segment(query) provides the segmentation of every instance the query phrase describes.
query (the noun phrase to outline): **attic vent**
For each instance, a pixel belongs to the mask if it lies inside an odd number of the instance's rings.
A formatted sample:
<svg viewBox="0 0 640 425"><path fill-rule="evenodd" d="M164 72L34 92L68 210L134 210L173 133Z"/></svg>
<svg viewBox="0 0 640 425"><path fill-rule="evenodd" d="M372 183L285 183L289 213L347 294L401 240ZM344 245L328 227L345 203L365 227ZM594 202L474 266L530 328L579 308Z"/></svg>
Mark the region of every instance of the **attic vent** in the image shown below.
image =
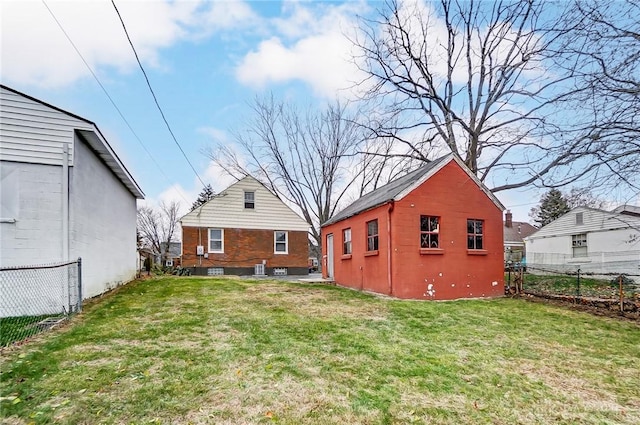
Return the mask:
<svg viewBox="0 0 640 425"><path fill-rule="evenodd" d="M274 276L286 276L287 274L287 268L274 268L273 271Z"/></svg>
<svg viewBox="0 0 640 425"><path fill-rule="evenodd" d="M207 273L209 276L224 275L224 268L220 267L215 267L213 268L208 268Z"/></svg>
<svg viewBox="0 0 640 425"><path fill-rule="evenodd" d="M583 223L583 213L581 212L577 213L576 214L576 225L582 225Z"/></svg>

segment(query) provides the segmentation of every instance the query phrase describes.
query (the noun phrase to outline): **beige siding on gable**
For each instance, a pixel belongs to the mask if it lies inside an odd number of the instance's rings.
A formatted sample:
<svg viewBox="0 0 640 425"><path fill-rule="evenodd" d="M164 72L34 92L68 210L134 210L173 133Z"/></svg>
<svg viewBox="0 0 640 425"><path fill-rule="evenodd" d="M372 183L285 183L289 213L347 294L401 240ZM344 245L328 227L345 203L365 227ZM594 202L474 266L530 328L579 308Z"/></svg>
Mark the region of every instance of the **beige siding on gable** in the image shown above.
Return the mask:
<svg viewBox="0 0 640 425"><path fill-rule="evenodd" d="M69 150L69 165L73 165L73 145L75 129L93 129L91 124L8 90L0 87L0 160L57 165L61 163L62 159L63 146L66 144Z"/></svg>
<svg viewBox="0 0 640 425"><path fill-rule="evenodd" d="M220 193L212 200L203 206L189 213L182 218L181 222L183 226L252 229L291 230L308 231L310 226L292 210L252 177L246 177ZM255 191L255 209L244 209L244 191Z"/></svg>

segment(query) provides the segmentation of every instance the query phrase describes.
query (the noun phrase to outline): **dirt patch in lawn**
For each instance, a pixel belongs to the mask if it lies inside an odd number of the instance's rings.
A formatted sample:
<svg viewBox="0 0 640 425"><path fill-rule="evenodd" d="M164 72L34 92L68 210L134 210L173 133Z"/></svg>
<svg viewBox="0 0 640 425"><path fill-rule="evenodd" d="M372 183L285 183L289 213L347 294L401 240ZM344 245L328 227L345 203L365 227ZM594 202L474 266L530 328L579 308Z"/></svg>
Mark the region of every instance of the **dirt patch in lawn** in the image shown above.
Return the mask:
<svg viewBox="0 0 640 425"><path fill-rule="evenodd" d="M598 316L608 317L631 322L638 324L640 327L640 311L628 312L622 312L604 308L600 308L594 305L577 303L556 299L544 298L528 294L520 296L520 297L528 301L538 303L550 305L554 305L573 310L586 312Z"/></svg>

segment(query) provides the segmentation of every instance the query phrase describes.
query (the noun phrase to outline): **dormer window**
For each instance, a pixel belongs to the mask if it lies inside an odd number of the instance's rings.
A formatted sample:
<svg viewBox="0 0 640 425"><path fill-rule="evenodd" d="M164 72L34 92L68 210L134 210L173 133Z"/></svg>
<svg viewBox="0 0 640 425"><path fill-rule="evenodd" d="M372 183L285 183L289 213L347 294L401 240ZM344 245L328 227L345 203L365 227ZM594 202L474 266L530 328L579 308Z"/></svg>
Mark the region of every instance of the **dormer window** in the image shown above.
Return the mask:
<svg viewBox="0 0 640 425"><path fill-rule="evenodd" d="M581 212L578 213L577 212L575 216L576 220L576 225L582 225L583 223L583 213Z"/></svg>
<svg viewBox="0 0 640 425"><path fill-rule="evenodd" d="M255 192L251 191L245 191L244 194L244 208L247 209L254 209L255 207Z"/></svg>

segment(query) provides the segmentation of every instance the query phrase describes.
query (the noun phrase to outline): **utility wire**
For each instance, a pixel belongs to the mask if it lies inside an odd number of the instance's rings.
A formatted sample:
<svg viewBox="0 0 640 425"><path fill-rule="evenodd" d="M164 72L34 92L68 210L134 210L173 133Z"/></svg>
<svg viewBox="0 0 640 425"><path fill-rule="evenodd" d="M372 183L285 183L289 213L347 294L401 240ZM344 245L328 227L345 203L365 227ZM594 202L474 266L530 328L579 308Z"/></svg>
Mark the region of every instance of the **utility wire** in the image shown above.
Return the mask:
<svg viewBox="0 0 640 425"><path fill-rule="evenodd" d="M171 185L171 181L142 141L130 124L104 86L99 79L96 74L88 63L55 15L51 9L50 9L45 0L41 1L76 52L95 80L107 97L136 139L167 181ZM189 202L180 192L180 196L189 204Z"/></svg>
<svg viewBox="0 0 640 425"><path fill-rule="evenodd" d="M139 58L138 54L130 37L128 31L121 15L116 5L114 0L110 0L118 16L128 41L134 53L137 62L143 74L149 89L153 97L154 101L171 136L194 173L201 183L204 188L206 185L199 175L184 151L171 128L159 103L155 93L151 85L146 72Z"/></svg>

